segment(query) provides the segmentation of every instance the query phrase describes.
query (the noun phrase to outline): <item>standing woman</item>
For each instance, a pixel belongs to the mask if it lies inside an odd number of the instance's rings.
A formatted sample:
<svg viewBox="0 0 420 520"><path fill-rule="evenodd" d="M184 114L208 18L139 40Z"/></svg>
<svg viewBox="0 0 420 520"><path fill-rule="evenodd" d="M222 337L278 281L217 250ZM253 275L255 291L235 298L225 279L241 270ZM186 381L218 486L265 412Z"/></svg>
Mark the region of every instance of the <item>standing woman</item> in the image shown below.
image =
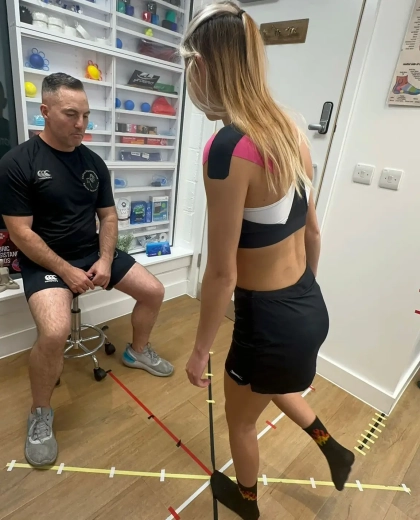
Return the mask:
<svg viewBox="0 0 420 520"><path fill-rule="evenodd" d="M231 448L238 484L216 470L211 479L213 494L220 502L246 520L258 520L257 485L259 462L256 423L260 415L271 401L312 437L327 459L336 489L343 490L355 459L354 454L336 442L300 394L310 386L315 376L318 352L328 333L329 317L320 289L315 279L320 251L320 237L311 187L312 163L305 137L274 101L267 86L264 46L257 26L251 17L230 1L208 5L195 16L188 29L181 50L186 66L188 89L192 102L212 120L223 120L225 127L207 143L204 152L204 178L208 208L208 261L202 285L200 320L195 345L186 369L190 382L197 386L206 387L210 381L202 378L208 362L209 352L234 291L235 295L235 321L232 344L225 365L226 414Z"/></svg>

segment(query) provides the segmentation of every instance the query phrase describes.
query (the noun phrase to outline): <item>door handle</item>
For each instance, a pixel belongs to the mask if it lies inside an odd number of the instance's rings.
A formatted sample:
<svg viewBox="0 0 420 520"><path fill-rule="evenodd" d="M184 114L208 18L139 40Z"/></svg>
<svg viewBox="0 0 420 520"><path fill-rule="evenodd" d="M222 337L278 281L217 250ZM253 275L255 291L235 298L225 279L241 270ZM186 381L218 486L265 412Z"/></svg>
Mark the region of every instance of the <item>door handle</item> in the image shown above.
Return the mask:
<svg viewBox="0 0 420 520"><path fill-rule="evenodd" d="M331 118L333 110L333 106L334 106L332 102L325 102L322 111L320 121L318 124L309 124L308 128L309 130L318 131L319 134L326 134L328 131Z"/></svg>
<svg viewBox="0 0 420 520"><path fill-rule="evenodd" d="M308 129L311 130L318 131L320 132L323 128L322 124L309 124Z"/></svg>

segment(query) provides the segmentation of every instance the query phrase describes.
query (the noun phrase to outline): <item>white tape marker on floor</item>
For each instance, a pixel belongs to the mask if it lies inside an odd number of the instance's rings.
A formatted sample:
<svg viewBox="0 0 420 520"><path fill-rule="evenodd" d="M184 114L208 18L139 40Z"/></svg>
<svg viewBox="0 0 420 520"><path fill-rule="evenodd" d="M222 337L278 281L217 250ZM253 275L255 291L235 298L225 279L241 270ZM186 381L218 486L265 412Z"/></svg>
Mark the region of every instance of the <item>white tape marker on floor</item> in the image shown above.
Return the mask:
<svg viewBox="0 0 420 520"><path fill-rule="evenodd" d="M262 475L263 481L264 486L267 486L268 484L267 480L267 476L264 474Z"/></svg>
<svg viewBox="0 0 420 520"><path fill-rule="evenodd" d="M360 491L363 491L363 488L359 480L356 480L356 483Z"/></svg>
<svg viewBox="0 0 420 520"><path fill-rule="evenodd" d="M62 474L64 467L64 463L61 463L59 469L57 470L57 474L60 475Z"/></svg>
<svg viewBox="0 0 420 520"><path fill-rule="evenodd" d="M175 510L178 515L192 502L208 488L210 484L210 481L208 481L204 484L180 506ZM233 464L233 460L231 458L219 471L223 473ZM269 431L273 430L271 426L267 426L257 437L259 439ZM281 419L285 417L285 413L281 413L278 417L270 422L274 425L278 423ZM303 398L313 391L309 387L302 395ZM165 520L174 520L174 516L172 514Z"/></svg>
<svg viewBox="0 0 420 520"><path fill-rule="evenodd" d="M12 460L7 470L9 472L11 472L12 471L14 466L16 462L16 460Z"/></svg>
<svg viewBox="0 0 420 520"><path fill-rule="evenodd" d="M109 478L113 478L115 473L115 469L116 469L115 467L111 467L110 474L109 473Z"/></svg>
<svg viewBox="0 0 420 520"><path fill-rule="evenodd" d="M411 495L411 494L409 490L405 484L401 484L402 489L403 488L405 492Z"/></svg>
<svg viewBox="0 0 420 520"><path fill-rule="evenodd" d="M312 488L316 489L316 485L315 480L314 478L310 478Z"/></svg>
<svg viewBox="0 0 420 520"><path fill-rule="evenodd" d="M160 482L164 482L165 478L165 469L162 469L161 471Z"/></svg>

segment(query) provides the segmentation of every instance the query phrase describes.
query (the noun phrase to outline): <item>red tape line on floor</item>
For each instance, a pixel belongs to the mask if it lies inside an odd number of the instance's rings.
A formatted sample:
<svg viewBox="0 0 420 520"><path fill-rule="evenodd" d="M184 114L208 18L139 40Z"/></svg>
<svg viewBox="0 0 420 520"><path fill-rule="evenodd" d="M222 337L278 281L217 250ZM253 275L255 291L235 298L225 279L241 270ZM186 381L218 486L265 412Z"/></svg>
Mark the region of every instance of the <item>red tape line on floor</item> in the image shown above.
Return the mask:
<svg viewBox="0 0 420 520"><path fill-rule="evenodd" d="M123 390L148 414L149 418L152 418L172 439L176 442L177 446L182 448L207 474L211 476L212 472L185 446L159 419L130 391L112 372L109 372L109 376L117 383L118 383Z"/></svg>
<svg viewBox="0 0 420 520"><path fill-rule="evenodd" d="M267 420L266 422L271 428L276 429L276 426L269 421Z"/></svg>
<svg viewBox="0 0 420 520"><path fill-rule="evenodd" d="M168 509L170 513L171 513L175 520L180 520L180 517L172 507L169 507Z"/></svg>

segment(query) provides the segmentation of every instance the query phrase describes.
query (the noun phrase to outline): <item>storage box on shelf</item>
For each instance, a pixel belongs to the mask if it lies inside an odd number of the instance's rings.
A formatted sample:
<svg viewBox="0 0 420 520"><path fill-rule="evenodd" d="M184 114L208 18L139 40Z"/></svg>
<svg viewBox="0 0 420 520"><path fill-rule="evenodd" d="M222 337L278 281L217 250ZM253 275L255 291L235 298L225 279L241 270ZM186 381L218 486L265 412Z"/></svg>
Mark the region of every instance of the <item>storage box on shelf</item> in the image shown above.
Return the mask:
<svg viewBox="0 0 420 520"><path fill-rule="evenodd" d="M26 140L31 135L42 130L44 122L40 119L41 87L44 77L53 72L64 72L82 80L90 103L90 125L83 143L104 158L110 170L116 201L126 198L138 213L132 223L118 231L121 236L132 234L130 253L144 252L145 243L151 237L166 238L172 243L176 197L178 155L184 75L184 68L176 53L187 22L185 18L190 3L183 0L158 1L136 0L117 0L69 0L62 2L55 0L7 0L8 7L17 113L20 141ZM167 209L150 216L148 205L154 198L167 204ZM124 179L123 184L114 184L115 179ZM146 214L144 222L140 213L144 210ZM97 68L87 69L89 62Z"/></svg>

